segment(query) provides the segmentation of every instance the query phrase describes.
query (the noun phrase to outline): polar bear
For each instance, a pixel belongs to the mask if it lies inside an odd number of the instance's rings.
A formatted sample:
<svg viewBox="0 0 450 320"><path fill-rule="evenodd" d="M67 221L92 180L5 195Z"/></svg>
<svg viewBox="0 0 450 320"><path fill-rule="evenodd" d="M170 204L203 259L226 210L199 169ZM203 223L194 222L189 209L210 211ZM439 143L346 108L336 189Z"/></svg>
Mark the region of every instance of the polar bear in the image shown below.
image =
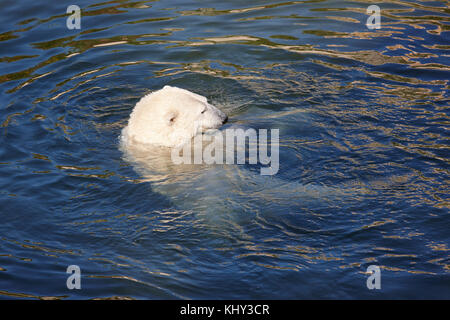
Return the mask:
<svg viewBox="0 0 450 320"><path fill-rule="evenodd" d="M136 104L129 118L128 125L124 130L122 134L122 139L139 143L155 145L167 147L177 147L182 145L198 134L209 129L218 129L227 121L228 117L221 111L214 106L208 103L206 97L191 92L187 90L166 85L161 89L145 96Z"/></svg>
<svg viewBox="0 0 450 320"><path fill-rule="evenodd" d="M355 187L346 189L341 186L328 187L317 184L303 184L274 176L265 176L257 174L246 166L221 164L210 165L205 163L175 164L172 157L173 147L187 142L198 133L221 126L227 119L226 115L208 103L206 98L183 89L166 86L164 88L142 98L136 105L122 134L120 146L125 162L130 163L140 178L129 178L134 183L150 183L152 191L167 197L180 212L193 212L213 226L227 227L236 226L238 232L242 232L242 228L238 222L245 216L251 218L251 214L242 215L242 211L258 212L258 216L274 218L272 210L274 204L284 209L280 211L290 215L293 204L300 204L308 208L314 208L326 201L332 203L342 200L347 193L352 198L357 191ZM237 105L233 102L229 102L228 110ZM246 207L238 207L241 202Z"/></svg>

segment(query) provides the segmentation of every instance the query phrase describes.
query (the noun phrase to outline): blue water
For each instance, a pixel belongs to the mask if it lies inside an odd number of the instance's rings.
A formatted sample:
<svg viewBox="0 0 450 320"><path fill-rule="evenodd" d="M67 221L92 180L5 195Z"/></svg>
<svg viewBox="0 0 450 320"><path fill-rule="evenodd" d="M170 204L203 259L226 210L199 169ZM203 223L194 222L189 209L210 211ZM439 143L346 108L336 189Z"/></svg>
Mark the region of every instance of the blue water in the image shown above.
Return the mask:
<svg viewBox="0 0 450 320"><path fill-rule="evenodd" d="M309 298L450 298L449 134L450 14L447 1L383 1L378 4L381 8L381 29L368 30L366 8L374 2L352 1L126 1L23 1L1 0L0 15L0 298L152 298L304 299ZM202 94L230 117L227 126L280 129L280 170L275 176L260 176L258 167L247 165L214 166L193 170L167 169L157 177L128 159L119 145L119 135L137 101L146 94L167 85L178 86ZM68 30L66 8L73 3L82 8L81 29ZM366 268L372 264L381 267L381 289L368 290ZM68 265L78 265L81 270L81 290L66 288Z"/></svg>

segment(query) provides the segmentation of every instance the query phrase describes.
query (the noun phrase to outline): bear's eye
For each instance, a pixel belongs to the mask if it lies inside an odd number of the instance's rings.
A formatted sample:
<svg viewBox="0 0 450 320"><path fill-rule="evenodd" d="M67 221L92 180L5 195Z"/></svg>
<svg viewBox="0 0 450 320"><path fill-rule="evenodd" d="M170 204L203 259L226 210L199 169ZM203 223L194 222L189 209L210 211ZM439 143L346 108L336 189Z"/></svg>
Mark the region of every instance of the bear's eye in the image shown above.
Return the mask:
<svg viewBox="0 0 450 320"><path fill-rule="evenodd" d="M201 112L201 114L204 114L206 112L206 108L202 110L204 111Z"/></svg>
<svg viewBox="0 0 450 320"><path fill-rule="evenodd" d="M174 117L171 117L169 121L171 122L169 123L173 123L175 121L176 117L177 116L172 116Z"/></svg>

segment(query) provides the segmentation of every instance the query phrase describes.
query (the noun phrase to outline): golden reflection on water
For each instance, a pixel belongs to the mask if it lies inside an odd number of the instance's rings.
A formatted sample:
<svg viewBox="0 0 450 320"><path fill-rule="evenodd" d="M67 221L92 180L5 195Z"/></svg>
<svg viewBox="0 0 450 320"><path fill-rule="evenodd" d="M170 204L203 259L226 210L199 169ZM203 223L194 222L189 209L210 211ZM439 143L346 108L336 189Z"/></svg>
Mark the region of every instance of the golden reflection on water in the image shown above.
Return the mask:
<svg viewBox="0 0 450 320"><path fill-rule="evenodd" d="M414 68L425 68L448 69L448 66L440 64L429 64L410 60L416 58L427 58L435 56L429 53L419 53L409 49L410 53L403 56L387 56L375 51L346 52L313 48L309 46L289 46L274 42L267 39L245 35L235 35L219 37L198 38L203 42L164 40L151 40L143 41L138 39L142 38L158 36L158 37L171 36L174 32L184 30L180 28L173 28L164 33L115 36L115 37L79 40L74 40L76 36L71 36L45 42L38 42L33 44L34 47L46 50L53 48L68 47L76 51L68 55L64 54L57 54L31 68L17 72L0 76L0 82L28 78L30 79L8 92L13 92L50 73L45 73L32 76L37 70L61 60L69 58L87 51L93 48L123 44L140 45L161 44L185 46L211 45L225 43L234 43L266 46L270 48L278 48L302 54L314 54L351 59L373 65L389 63L405 63ZM402 9L383 9L383 15L394 20L396 24L404 24L418 28L422 26L416 24L419 18L421 23L437 25L436 34L440 34L442 29L448 30L448 25L440 23L446 18L439 16L429 17L394 15L398 13L412 12L415 8L440 13L443 9L410 2L388 1L391 3L410 6L414 8ZM354 32L350 33L320 30L306 30L302 32L324 37L367 39L374 37L391 37L396 34L402 34L402 31L385 31L393 26L384 24L383 29L378 32ZM257 10L271 9L280 6L287 6L303 2L298 1L234 10L216 10L212 8L189 11L179 11L178 14L185 15L209 15L232 14ZM84 10L82 15L93 16L105 14L113 14L126 13L126 10L119 10L119 8L135 8L146 9L150 7L141 2L116 4L109 7L95 10ZM48 19L41 20L36 24L24 29L19 29L5 33L0 37L0 41L6 41L18 36L13 33L27 32L41 24L63 16L59 15ZM332 11L365 13L365 8L320 8L311 10L311 12ZM36 55L23 55L15 57L5 57L0 61L9 62L36 57ZM335 19L359 24L358 20L346 17L325 16L324 19ZM81 34L91 34L105 30L105 28L83 30ZM273 39L296 39L288 36L273 35ZM427 45L428 49L446 49L441 45ZM142 23L153 21L152 19L146 19L126 23ZM310 19L313 17L303 17L287 16L291 19ZM274 19L281 17L274 16L267 18ZM389 47L385 49L394 50L399 49ZM173 19L168 17L162 19Z"/></svg>
<svg viewBox="0 0 450 320"><path fill-rule="evenodd" d="M2 295L11 298L21 298L45 300L59 300L64 299L69 297L68 295L60 296L40 296L29 294L23 293L13 292L2 290L0 290L0 295Z"/></svg>

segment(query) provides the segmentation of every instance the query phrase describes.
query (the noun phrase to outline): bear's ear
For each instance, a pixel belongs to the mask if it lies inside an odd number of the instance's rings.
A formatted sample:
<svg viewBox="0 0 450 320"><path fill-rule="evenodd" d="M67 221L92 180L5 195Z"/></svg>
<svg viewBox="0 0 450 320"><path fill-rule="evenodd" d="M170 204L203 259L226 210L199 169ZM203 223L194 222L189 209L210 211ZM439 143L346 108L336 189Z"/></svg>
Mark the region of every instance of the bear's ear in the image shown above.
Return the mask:
<svg viewBox="0 0 450 320"><path fill-rule="evenodd" d="M162 88L165 89L169 89L174 88L168 85L166 85Z"/></svg>
<svg viewBox="0 0 450 320"><path fill-rule="evenodd" d="M172 112L168 112L165 117L166 121L169 126L173 125L177 120L178 114L179 113L174 111Z"/></svg>

